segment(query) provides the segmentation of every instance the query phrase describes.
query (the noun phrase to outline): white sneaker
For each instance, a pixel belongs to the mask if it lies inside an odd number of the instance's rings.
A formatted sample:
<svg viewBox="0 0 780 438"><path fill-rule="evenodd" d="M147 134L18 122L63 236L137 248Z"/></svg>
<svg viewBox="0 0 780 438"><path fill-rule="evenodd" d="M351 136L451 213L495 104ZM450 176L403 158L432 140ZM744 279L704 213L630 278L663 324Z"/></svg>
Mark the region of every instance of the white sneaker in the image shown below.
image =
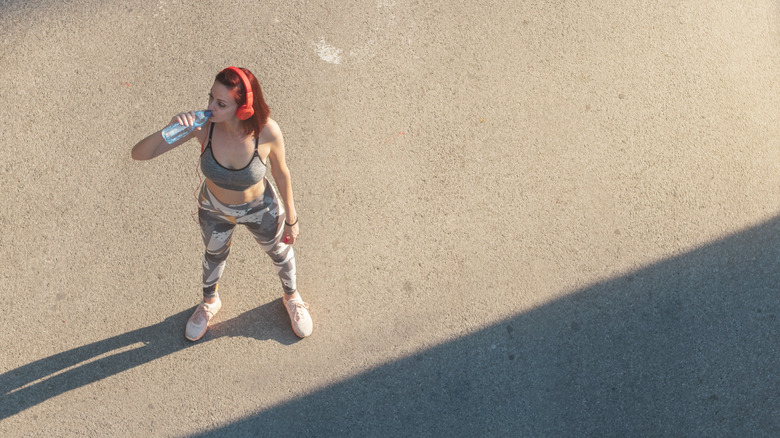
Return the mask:
<svg viewBox="0 0 780 438"><path fill-rule="evenodd" d="M313 330L313 322L308 311L308 305L299 297L288 301L283 297L283 303L287 311L290 318L292 327L297 336L303 338L309 336Z"/></svg>
<svg viewBox="0 0 780 438"><path fill-rule="evenodd" d="M217 295L215 303L209 304L202 302L198 306L193 314L189 319L186 325L185 334L186 339L192 341L196 341L203 337L206 332L209 321L212 319L221 308L221 301Z"/></svg>

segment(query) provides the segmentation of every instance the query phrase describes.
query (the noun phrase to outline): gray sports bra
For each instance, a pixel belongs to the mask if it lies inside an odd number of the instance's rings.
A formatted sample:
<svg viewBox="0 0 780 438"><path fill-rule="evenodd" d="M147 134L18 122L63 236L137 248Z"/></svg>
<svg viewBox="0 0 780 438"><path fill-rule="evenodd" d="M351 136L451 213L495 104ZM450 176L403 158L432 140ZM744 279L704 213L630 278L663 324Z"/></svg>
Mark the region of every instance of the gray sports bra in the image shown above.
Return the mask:
<svg viewBox="0 0 780 438"><path fill-rule="evenodd" d="M259 182L265 177L267 169L266 164L262 162L258 150L258 138L255 138L255 151L249 163L244 167L240 169L230 169L221 165L214 157L211 145L214 124L210 124L208 142L201 155L200 160L200 166L204 176L223 189L238 191L243 191L251 187Z"/></svg>

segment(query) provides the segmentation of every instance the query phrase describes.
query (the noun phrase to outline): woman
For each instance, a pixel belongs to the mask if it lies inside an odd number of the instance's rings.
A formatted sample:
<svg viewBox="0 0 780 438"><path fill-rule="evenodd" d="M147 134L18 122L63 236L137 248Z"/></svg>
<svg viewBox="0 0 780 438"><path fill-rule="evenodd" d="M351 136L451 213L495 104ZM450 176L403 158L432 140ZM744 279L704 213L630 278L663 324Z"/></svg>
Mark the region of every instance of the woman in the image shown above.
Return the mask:
<svg viewBox="0 0 780 438"><path fill-rule="evenodd" d="M293 246L299 234L298 217L294 205L290 173L285 161L285 146L278 123L269 118L270 111L263 98L260 86L256 78L248 69L229 67L218 74L210 91L208 109L213 113L207 124L172 144L167 144L159 131L140 141L132 150L132 157L137 160L152 159L186 142L194 136L201 144L200 168L206 178L200 190L199 201L199 217L205 248L203 264L203 300L186 324L185 337L194 342L205 334L209 322L221 308L221 302L217 289L232 244L232 234L237 224L245 225L262 248L272 259L284 290L283 303L290 317L292 328L300 338L311 334L313 326L308 309L296 289L296 273ZM193 126L194 112L177 114L171 121L187 126ZM279 194L265 178L268 165L279 190Z"/></svg>

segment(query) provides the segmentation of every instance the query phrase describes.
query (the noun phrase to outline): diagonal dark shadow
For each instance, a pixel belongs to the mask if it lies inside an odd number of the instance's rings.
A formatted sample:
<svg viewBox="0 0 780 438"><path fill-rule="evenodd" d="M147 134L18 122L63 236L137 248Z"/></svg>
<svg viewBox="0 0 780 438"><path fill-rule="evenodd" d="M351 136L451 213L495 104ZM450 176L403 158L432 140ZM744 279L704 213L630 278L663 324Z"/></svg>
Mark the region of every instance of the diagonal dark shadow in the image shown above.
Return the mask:
<svg viewBox="0 0 780 438"><path fill-rule="evenodd" d="M184 325L195 308L191 308L167 318L159 323L51 356L9 371L0 375L0 420L4 419L66 392L98 381L195 345L183 338ZM214 324L200 342L207 342L225 336L239 336L250 337L260 340L273 340L287 346L300 340L289 328L289 321L280 298L241 314L232 319Z"/></svg>
<svg viewBox="0 0 780 438"><path fill-rule="evenodd" d="M779 327L780 292L780 219L776 218L757 227L621 277L585 288L574 294L452 342L385 365L319 391L199 436L514 436L667 437L780 437Z"/></svg>

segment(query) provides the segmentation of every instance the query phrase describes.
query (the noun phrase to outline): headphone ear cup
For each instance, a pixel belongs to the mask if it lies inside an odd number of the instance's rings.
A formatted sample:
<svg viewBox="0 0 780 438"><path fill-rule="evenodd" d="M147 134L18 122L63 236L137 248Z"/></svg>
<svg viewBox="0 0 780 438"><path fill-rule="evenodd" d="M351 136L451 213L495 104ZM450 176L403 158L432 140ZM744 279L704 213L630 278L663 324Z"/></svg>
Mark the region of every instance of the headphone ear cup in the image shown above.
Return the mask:
<svg viewBox="0 0 780 438"><path fill-rule="evenodd" d="M250 107L242 106L236 110L236 115L239 119L240 120L246 120L253 116L254 112L254 109Z"/></svg>
<svg viewBox="0 0 780 438"><path fill-rule="evenodd" d="M236 109L236 115L239 120L246 120L254 115L254 110L253 105L254 103L252 86L249 79L243 71L237 67L231 66L224 70L233 70L239 77L244 86L244 89L246 94L245 99L245 103Z"/></svg>

